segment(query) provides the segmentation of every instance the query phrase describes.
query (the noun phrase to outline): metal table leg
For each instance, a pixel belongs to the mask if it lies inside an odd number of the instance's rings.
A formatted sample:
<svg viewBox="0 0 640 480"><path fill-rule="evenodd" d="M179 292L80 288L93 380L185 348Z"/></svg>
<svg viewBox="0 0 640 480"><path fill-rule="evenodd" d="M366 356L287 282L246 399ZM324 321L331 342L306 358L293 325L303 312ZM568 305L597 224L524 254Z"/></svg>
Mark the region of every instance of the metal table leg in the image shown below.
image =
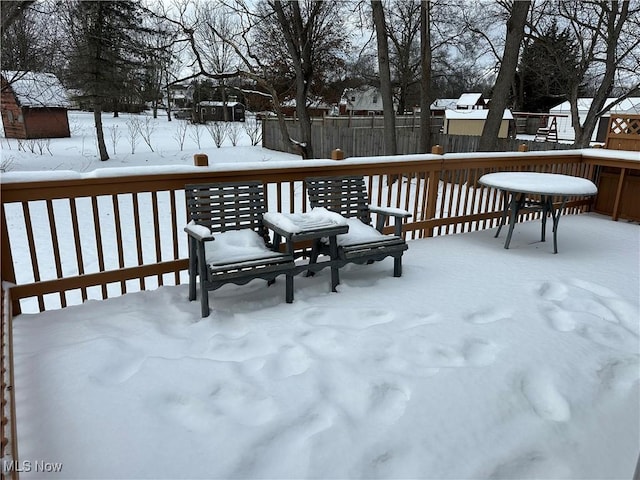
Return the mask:
<svg viewBox="0 0 640 480"><path fill-rule="evenodd" d="M336 288L339 283L339 273L338 266L335 264L338 260L338 255L337 236L332 234L329 238L330 257L332 262L331 269L331 291L336 293Z"/></svg>
<svg viewBox="0 0 640 480"><path fill-rule="evenodd" d="M510 215L509 228L504 248L508 250L514 228L518 217L519 211L524 201L525 196L522 193L519 198L516 193L511 193L509 205Z"/></svg>
<svg viewBox="0 0 640 480"><path fill-rule="evenodd" d="M505 191L501 191L503 199L503 210L502 214L497 231L494 238L498 237L503 226L506 222L507 217L510 204L510 203L507 198L509 194Z"/></svg>
<svg viewBox="0 0 640 480"><path fill-rule="evenodd" d="M568 198L567 196L562 196L562 202L559 208L557 209L554 208L553 203L550 198L552 218L553 218L553 226L554 248L554 254L557 254L558 251L557 246L557 233L558 225L562 210L563 210L567 202Z"/></svg>

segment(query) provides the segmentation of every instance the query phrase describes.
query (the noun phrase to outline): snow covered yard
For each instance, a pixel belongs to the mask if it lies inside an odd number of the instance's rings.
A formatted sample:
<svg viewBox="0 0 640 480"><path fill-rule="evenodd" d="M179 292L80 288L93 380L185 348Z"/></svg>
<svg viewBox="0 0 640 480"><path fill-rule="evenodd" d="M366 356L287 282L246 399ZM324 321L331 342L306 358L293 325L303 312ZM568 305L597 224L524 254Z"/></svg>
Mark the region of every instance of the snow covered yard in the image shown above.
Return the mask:
<svg viewBox="0 0 640 480"><path fill-rule="evenodd" d="M261 280L239 287L230 285L211 293L212 315L201 320L198 302L188 302L184 285L15 318L16 384L21 459L64 463L60 478L606 478L631 478L640 449L639 276L639 227L591 214L561 218L560 254L552 255L549 242L538 243L539 222L518 224L509 251L502 248L504 238L493 239L494 230L410 241L401 278L392 278L392 260L342 269L339 293L330 293L327 270L312 278L296 277L294 304L284 304L284 280L268 288ZM37 478L34 472L22 474L22 478Z"/></svg>

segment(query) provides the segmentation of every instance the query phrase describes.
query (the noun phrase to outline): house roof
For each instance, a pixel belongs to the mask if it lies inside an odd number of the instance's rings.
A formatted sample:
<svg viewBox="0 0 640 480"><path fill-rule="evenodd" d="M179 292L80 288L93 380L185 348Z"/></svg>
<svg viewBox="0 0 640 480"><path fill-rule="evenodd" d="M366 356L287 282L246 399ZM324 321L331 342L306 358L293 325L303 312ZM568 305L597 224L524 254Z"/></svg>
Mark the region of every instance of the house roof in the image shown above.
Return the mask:
<svg viewBox="0 0 640 480"><path fill-rule="evenodd" d="M219 101L202 101L198 103L198 105L203 106L224 106L225 102ZM231 102L226 102L227 107L233 107L237 105L243 105L239 102L235 101Z"/></svg>
<svg viewBox="0 0 640 480"><path fill-rule="evenodd" d="M475 109L473 110L445 110L445 119L454 119L458 120L462 119L471 120L486 120L490 109ZM505 109L503 116L503 120L510 120L514 118L510 110Z"/></svg>
<svg viewBox="0 0 640 480"><path fill-rule="evenodd" d="M457 102L457 108L463 107L474 106L478 105L480 100L482 97L482 93L463 93L459 98Z"/></svg>
<svg viewBox="0 0 640 480"><path fill-rule="evenodd" d="M67 92L55 75L51 73L47 73L16 71L3 71L2 76L10 85L16 97L18 104L25 107L57 107L68 108L71 104Z"/></svg>
<svg viewBox="0 0 640 480"><path fill-rule="evenodd" d="M619 113L640 114L640 97L631 97L623 100L608 111L608 112ZM550 109L550 113L565 113L571 111L570 102L566 101ZM594 98L578 98L578 111L589 110L589 109ZM608 98L605 102L605 106L616 100L616 98Z"/></svg>
<svg viewBox="0 0 640 480"><path fill-rule="evenodd" d="M457 105L458 99L446 98L442 98L434 100L430 107L431 110L436 110L455 109Z"/></svg>

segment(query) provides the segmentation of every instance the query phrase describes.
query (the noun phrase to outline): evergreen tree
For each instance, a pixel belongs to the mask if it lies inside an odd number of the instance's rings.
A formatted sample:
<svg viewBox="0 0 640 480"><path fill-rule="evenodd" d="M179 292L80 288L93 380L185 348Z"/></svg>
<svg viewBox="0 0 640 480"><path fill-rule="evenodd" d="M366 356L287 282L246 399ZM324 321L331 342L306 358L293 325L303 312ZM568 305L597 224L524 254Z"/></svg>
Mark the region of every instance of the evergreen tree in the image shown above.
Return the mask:
<svg viewBox="0 0 640 480"><path fill-rule="evenodd" d="M87 1L81 0L69 5L68 26L70 37L72 43L66 78L67 85L82 92L81 96L90 101L94 114L100 158L105 161L109 158L103 136L101 114L105 106L111 106L116 113L119 108L118 103L121 98L131 98L133 92L138 91L143 79L142 67L144 55L141 39L146 30L141 26L142 10L137 2L129 1Z"/></svg>
<svg viewBox="0 0 640 480"><path fill-rule="evenodd" d="M576 43L568 29L560 31L555 19L546 31L536 38L523 49L518 73L519 77L521 110L531 112L548 112L550 108L568 99L572 87L577 82L578 56Z"/></svg>

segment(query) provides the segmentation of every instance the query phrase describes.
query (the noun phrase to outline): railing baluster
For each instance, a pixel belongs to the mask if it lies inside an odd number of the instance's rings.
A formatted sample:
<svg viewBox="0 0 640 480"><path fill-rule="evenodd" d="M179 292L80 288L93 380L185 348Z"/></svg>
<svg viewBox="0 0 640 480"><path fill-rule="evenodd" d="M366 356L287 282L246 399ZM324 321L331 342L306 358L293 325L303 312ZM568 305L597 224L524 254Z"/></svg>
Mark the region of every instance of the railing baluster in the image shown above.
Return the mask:
<svg viewBox="0 0 640 480"><path fill-rule="evenodd" d="M30 254L31 263L34 282L40 282L40 274L36 249L35 244L35 237L33 231L33 226L30 213L29 202L22 201L22 207L25 224L25 227ZM43 295L38 295L37 298L40 312L45 310L44 299Z"/></svg>
<svg viewBox="0 0 640 480"><path fill-rule="evenodd" d="M69 198L73 234L78 272L79 276L85 274L84 265L79 226L78 219L78 212L76 202L76 198ZM81 287L81 297L83 302L88 299L87 287Z"/></svg>
<svg viewBox="0 0 640 480"><path fill-rule="evenodd" d="M179 258L179 245L178 234L177 215L176 194L176 190L170 190L169 193L170 202L171 224L172 241L173 253L173 259L175 260ZM175 280L175 285L178 285L180 282L180 272L175 272L174 276Z"/></svg>
<svg viewBox="0 0 640 480"><path fill-rule="evenodd" d="M120 268L124 268L125 264L124 259L123 240L122 231L122 224L120 214L118 194L114 194L112 197L112 202L114 214L114 218L116 239L117 252L118 256L118 264ZM126 283L123 279L120 283L121 287L121 293L123 294L127 293L127 288Z"/></svg>
<svg viewBox="0 0 640 480"><path fill-rule="evenodd" d="M105 271L104 253L103 248L100 217L97 196L92 196L91 200L93 216L94 230L95 235L97 256L98 268L100 272ZM106 283L100 284L103 299L108 298Z"/></svg>
<svg viewBox="0 0 640 480"><path fill-rule="evenodd" d="M156 261L159 262L162 260L161 248L160 229L160 225L158 207L158 200L156 191L152 191L151 193L154 234L155 247ZM162 274L158 274L158 285L161 286L164 284Z"/></svg>
<svg viewBox="0 0 640 480"><path fill-rule="evenodd" d="M136 251L137 255L138 267L144 264L143 258L142 241L142 235L140 223L140 213L138 197L138 193L132 193L133 216L136 240ZM141 276L139 279L140 285L140 290L145 290L145 277Z"/></svg>
<svg viewBox="0 0 640 480"><path fill-rule="evenodd" d="M53 201L49 198L46 202L47 213L49 222L50 235L52 244L53 254L57 278L62 278L63 276L58 238ZM66 295L66 291L62 290L59 292L61 305L63 308L67 306Z"/></svg>

